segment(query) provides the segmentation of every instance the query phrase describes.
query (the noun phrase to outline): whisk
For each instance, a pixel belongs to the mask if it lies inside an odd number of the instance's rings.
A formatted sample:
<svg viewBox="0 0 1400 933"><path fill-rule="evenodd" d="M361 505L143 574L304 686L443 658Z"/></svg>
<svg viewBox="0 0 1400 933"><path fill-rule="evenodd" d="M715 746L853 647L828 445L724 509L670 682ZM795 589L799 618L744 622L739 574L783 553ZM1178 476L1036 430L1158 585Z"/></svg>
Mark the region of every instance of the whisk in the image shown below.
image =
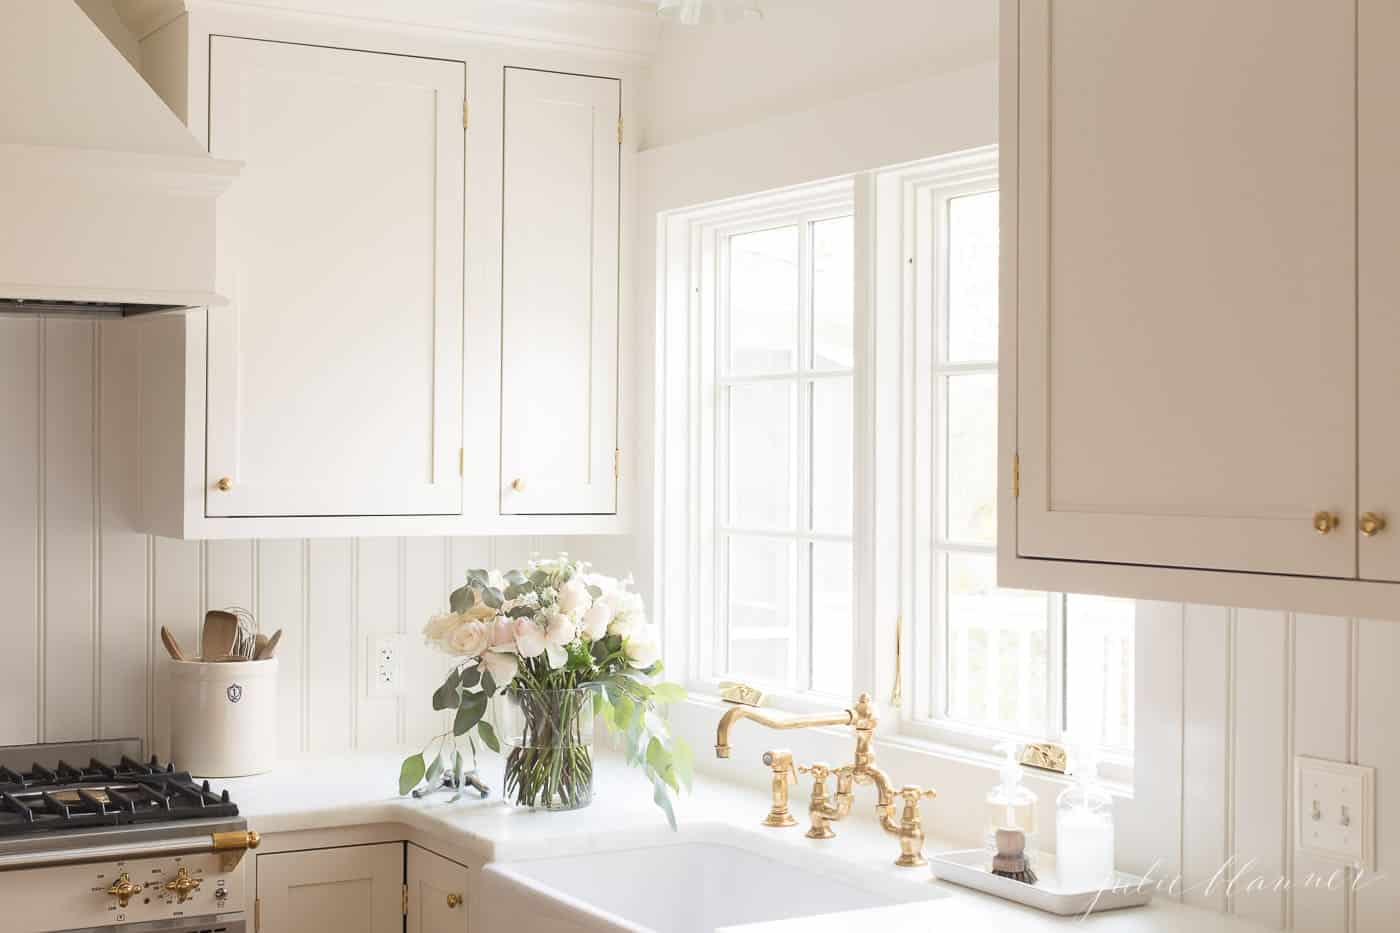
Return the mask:
<svg viewBox="0 0 1400 933"><path fill-rule="evenodd" d="M242 607L230 606L224 610L236 617L238 623L235 638L230 653L232 657L242 660L252 660L257 650L258 623L252 612Z"/></svg>

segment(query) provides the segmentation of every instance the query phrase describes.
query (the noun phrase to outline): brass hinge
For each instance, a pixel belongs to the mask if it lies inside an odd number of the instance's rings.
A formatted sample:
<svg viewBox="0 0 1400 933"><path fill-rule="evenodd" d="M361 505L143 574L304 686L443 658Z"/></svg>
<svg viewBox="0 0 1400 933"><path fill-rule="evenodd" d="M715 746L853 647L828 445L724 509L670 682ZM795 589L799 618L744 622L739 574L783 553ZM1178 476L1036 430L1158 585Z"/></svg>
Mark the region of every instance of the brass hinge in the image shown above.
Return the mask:
<svg viewBox="0 0 1400 933"><path fill-rule="evenodd" d="M464 99L462 107L462 125L464 130L468 128L469 124L469 105L468 101Z"/></svg>
<svg viewBox="0 0 1400 933"><path fill-rule="evenodd" d="M1013 498L1019 498L1020 488L1020 468L1019 453L1016 453L1013 458L1013 465L1012 488Z"/></svg>
<svg viewBox="0 0 1400 933"><path fill-rule="evenodd" d="M401 889L402 895L402 912L403 916L408 917L409 892L408 884L403 884Z"/></svg>
<svg viewBox="0 0 1400 933"><path fill-rule="evenodd" d="M255 898L254 903L254 929L255 933L260 932L261 916L261 902L260 898Z"/></svg>
<svg viewBox="0 0 1400 933"><path fill-rule="evenodd" d="M465 455L464 448L459 448L459 475L464 476L464 471Z"/></svg>
<svg viewBox="0 0 1400 933"><path fill-rule="evenodd" d="M623 117L619 114L617 125L617 140L619 145L622 145L624 137L624 122Z"/></svg>
<svg viewBox="0 0 1400 933"><path fill-rule="evenodd" d="M614 470L615 480L620 478L620 457L621 453L620 448L615 448L614 457Z"/></svg>

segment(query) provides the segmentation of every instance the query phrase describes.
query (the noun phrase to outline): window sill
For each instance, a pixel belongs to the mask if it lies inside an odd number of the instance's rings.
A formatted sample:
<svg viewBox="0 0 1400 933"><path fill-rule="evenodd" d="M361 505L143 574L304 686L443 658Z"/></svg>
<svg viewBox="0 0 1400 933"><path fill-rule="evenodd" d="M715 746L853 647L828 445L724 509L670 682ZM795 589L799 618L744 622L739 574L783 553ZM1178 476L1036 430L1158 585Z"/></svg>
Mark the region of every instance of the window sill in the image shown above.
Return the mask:
<svg viewBox="0 0 1400 933"><path fill-rule="evenodd" d="M977 801L998 781L1001 757L894 731L895 724L884 722L878 727L873 747L877 755L900 764L889 766L896 783L915 783L904 778L932 774L936 779L925 783L956 789L958 799L965 801L969 788L975 787ZM852 752L850 727L838 726L786 731L757 730L745 732L743 745L791 746L800 762L821 761L839 764L849 759ZM732 705L711 692L692 691L685 702L673 708L676 730L696 748L699 761L707 758L704 751L713 747L717 721ZM1073 779L1056 773L1023 767L1024 780L1051 808L1059 792L1075 783ZM837 708L814 701L801 703L801 709L763 706L762 711L779 716ZM1135 796L1132 783L1104 779L1100 782L1115 798L1130 801ZM732 747L742 747L737 733L731 736ZM766 783L768 775L760 769L753 769ZM962 807L967 811L981 808Z"/></svg>

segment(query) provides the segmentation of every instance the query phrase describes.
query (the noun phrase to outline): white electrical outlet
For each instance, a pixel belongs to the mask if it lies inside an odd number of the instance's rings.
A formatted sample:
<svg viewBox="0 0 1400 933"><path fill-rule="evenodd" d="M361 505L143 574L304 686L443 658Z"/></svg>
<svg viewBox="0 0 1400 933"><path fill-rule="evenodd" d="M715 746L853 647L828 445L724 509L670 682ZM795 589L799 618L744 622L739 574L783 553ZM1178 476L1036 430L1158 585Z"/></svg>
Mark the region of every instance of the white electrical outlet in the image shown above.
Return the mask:
<svg viewBox="0 0 1400 933"><path fill-rule="evenodd" d="M1297 849L1321 858L1369 870L1375 869L1375 804L1373 768L1298 756L1295 760L1296 813L1295 817Z"/></svg>
<svg viewBox="0 0 1400 933"><path fill-rule="evenodd" d="M403 681L404 635L396 634L378 634L369 636L368 673L368 696L400 696L403 691Z"/></svg>

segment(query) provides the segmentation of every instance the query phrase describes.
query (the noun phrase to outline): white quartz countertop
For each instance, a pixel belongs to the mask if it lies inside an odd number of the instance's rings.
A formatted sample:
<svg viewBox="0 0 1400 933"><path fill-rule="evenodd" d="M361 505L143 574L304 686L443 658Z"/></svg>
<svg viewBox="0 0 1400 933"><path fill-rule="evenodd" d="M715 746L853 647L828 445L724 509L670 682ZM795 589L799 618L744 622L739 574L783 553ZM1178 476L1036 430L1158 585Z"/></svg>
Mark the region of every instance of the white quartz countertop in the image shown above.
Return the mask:
<svg viewBox="0 0 1400 933"><path fill-rule="evenodd" d="M400 761L409 751L302 757L284 760L272 774L211 781L216 789L227 787L251 829L267 834L397 823L406 828L405 838L448 839L483 862L520 860L653 845L675 837L651 799L651 784L619 760L601 755L595 765L595 799L590 807L570 812L538 812L515 807L501 800L502 759L487 752L480 757L480 773L493 792L485 801L470 791L453 804L446 793L419 799L398 797L396 787ZM758 832L831 869L833 859L868 872L877 871L910 886L928 886L953 896L862 913L862 927L868 921L883 932L986 929L1006 933L1077 928L1103 933L1241 933L1259 928L1229 916L1179 904L1161 891L1147 907L1096 914L1088 918L1058 917L933 879L928 868L896 868L897 841L865 815L874 808L869 788L859 788L853 817L836 825L836 840L806 840L803 826L769 830L758 825L768 806L767 793L697 774L693 793L683 795L676 812L681 836ZM762 933L846 931L851 915L834 915L827 920L811 916L751 928ZM967 846L937 841L931 834L925 845L926 854ZM793 811L801 819L804 806L795 797Z"/></svg>

